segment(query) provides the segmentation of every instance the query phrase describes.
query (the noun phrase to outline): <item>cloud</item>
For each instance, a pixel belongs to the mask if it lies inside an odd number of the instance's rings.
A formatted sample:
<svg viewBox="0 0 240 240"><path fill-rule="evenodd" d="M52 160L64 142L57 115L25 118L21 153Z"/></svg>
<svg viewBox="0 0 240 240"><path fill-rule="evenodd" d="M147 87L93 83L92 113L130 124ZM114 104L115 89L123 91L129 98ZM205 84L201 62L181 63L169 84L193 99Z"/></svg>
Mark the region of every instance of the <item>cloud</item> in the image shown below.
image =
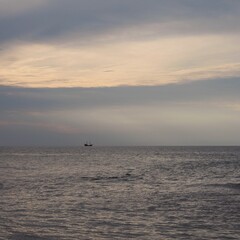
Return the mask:
<svg viewBox="0 0 240 240"><path fill-rule="evenodd" d="M12 126L16 127L16 126L32 128L37 129L42 129L46 131L46 130L50 132L54 132L66 134L80 134L81 132L79 129L64 125L58 124L52 124L40 122L38 123L37 121L36 123L28 122L22 121L24 122L18 121L0 121L0 127L4 127L4 128L8 127L12 127Z"/></svg>
<svg viewBox="0 0 240 240"><path fill-rule="evenodd" d="M126 33L136 33L132 35L141 35L142 29L147 27L149 35L155 34L163 36L170 34L176 35L189 34L210 33L239 32L239 21L240 5L239 1L231 0L227 1L223 0L200 1L198 2L191 0L152 0L148 1L140 0L124 0L120 1L116 0L71 0L67 1L61 0L30 1L24 0L19 4L12 0L0 2L1 8L8 12L12 11L9 6L13 6L17 14L11 15L6 14L2 16L0 25L1 33L0 41L4 42L15 41L17 38L25 41L48 41L52 38L59 42L59 37L65 39L66 35L72 34L74 32L79 33L77 36L79 40L87 41L95 39L100 35L117 35L118 30L123 33L122 29L126 29ZM21 13L18 9L29 9ZM35 8L28 8L33 5ZM38 4L41 2L45 4Z"/></svg>
<svg viewBox="0 0 240 240"><path fill-rule="evenodd" d="M35 9L40 7L47 3L47 0L21 0L21 4L20 5L18 0L0 0L0 7L1 5L0 12L0 18L5 19L3 18L8 18L14 16L23 15L21 14L27 13L34 10Z"/></svg>
<svg viewBox="0 0 240 240"><path fill-rule="evenodd" d="M0 145L81 145L88 139L99 145L196 145L217 144L224 145L239 144L239 121L240 113L237 108L240 104L239 90L240 82L238 78L228 78L219 80L187 82L183 84L172 84L155 87L125 87L103 88L61 88L57 89L41 88L37 89L5 87L0 87Z"/></svg>
<svg viewBox="0 0 240 240"><path fill-rule="evenodd" d="M20 4L14 0L1 0L0 5L5 13L0 15L0 43L1 47L0 56L0 84L8 86L37 87L99 87L127 85L158 85L191 80L231 77L239 76L238 66L240 62L239 31L240 2L233 0L226 1L222 0L199 1L187 0L152 0L148 1L140 0L71 0L67 1L59 0L30 1L24 0Z"/></svg>
<svg viewBox="0 0 240 240"><path fill-rule="evenodd" d="M172 144L239 144L239 83L240 49L239 45L240 33L240 2L236 0L148 0L41 0L21 0L0 0L0 132L0 144L48 144L64 145L78 144L89 139L99 144L125 145L130 144Z"/></svg>
<svg viewBox="0 0 240 240"><path fill-rule="evenodd" d="M191 37L163 38L145 41L117 42L113 44L99 45L79 47L64 45L56 45L28 44L14 47L2 53L0 61L0 71L1 85L31 87L107 87L126 85L132 86L137 85L160 85L192 80L221 78L239 76L240 53L240 48L238 44L239 40L239 36L228 36L224 38L212 35L213 36Z"/></svg>
<svg viewBox="0 0 240 240"><path fill-rule="evenodd" d="M31 112L37 115L37 113L46 112L47 115L53 111L60 112L67 110L76 111L79 109L93 111L100 108L107 108L105 109L122 107L126 108L129 106L133 107L171 105L182 106L180 105L208 104L222 106L224 107L224 103L234 102L235 103L240 102L239 95L240 83L239 78L227 78L222 80L217 79L209 81L203 81L187 82L184 84L171 84L162 86L136 87L124 87L102 88L60 88L56 89L46 88L33 89L25 88L3 87L0 88L0 110L14 112L14 111L25 112Z"/></svg>

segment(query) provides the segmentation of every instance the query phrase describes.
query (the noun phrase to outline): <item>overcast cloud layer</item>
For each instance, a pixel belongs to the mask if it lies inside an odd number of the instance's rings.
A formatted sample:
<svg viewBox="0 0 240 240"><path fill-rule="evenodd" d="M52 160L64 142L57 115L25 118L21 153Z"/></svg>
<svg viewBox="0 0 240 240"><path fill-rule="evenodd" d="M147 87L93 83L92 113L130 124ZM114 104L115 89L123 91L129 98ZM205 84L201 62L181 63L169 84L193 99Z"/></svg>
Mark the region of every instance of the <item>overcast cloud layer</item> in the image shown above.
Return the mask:
<svg viewBox="0 0 240 240"><path fill-rule="evenodd" d="M20 3L16 0L1 0L1 17L1 35L0 37L2 42L14 41L17 39L28 41L47 41L51 39L59 40L59 36L64 39L67 35L75 32L79 33L80 40L95 37L109 33L115 35L118 30L132 28L141 34L141 28L147 25L156 24L155 28L151 30L156 34L163 35L172 34L177 35L190 34L198 34L239 33L239 26L240 2L236 0L203 0L199 1L189 0L120 0L51 0L24 0Z"/></svg>
<svg viewBox="0 0 240 240"><path fill-rule="evenodd" d="M0 120L0 145L70 145L77 146L81 145L87 140L91 140L97 145L238 145L240 140L239 120L240 116L240 99L239 95L240 83L238 79L218 79L209 81L199 81L181 85L175 84L157 87L138 87L71 89L24 89L4 87L0 89L0 109L1 113Z"/></svg>
<svg viewBox="0 0 240 240"><path fill-rule="evenodd" d="M97 145L239 145L240 141L239 123L240 115L240 44L240 0L234 0L67 0L0 0L0 145L81 145L87 140L91 140Z"/></svg>

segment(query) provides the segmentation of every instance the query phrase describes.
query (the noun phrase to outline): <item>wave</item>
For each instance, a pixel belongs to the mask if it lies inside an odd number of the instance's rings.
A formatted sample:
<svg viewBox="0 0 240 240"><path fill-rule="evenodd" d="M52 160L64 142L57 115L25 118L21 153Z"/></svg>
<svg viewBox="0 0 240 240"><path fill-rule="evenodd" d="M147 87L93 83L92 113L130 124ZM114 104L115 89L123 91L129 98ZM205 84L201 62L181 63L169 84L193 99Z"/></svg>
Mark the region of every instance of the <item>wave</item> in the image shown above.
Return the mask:
<svg viewBox="0 0 240 240"><path fill-rule="evenodd" d="M13 235L12 235L10 239L13 240L55 240L51 238L41 237L35 235L31 235L23 233L18 233Z"/></svg>
<svg viewBox="0 0 240 240"><path fill-rule="evenodd" d="M88 177L81 177L82 180L93 181L130 181L142 179L142 177L140 176L131 175L130 173L126 173L125 175L117 176L104 176Z"/></svg>
<svg viewBox="0 0 240 240"><path fill-rule="evenodd" d="M210 184L209 186L215 187L226 188L235 189L236 190L240 190L240 183L226 183L224 184Z"/></svg>

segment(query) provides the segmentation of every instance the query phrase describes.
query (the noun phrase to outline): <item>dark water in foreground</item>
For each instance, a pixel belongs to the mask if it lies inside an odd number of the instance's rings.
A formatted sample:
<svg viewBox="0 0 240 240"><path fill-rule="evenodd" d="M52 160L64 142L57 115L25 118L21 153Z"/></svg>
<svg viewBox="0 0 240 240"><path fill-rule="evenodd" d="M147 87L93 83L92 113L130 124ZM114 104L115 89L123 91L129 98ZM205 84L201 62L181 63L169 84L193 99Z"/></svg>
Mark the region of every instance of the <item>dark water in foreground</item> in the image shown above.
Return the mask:
<svg viewBox="0 0 240 240"><path fill-rule="evenodd" d="M35 240L108 239L162 239L166 240L175 239L240 239L240 147L162 147L92 148L0 148L0 240Z"/></svg>

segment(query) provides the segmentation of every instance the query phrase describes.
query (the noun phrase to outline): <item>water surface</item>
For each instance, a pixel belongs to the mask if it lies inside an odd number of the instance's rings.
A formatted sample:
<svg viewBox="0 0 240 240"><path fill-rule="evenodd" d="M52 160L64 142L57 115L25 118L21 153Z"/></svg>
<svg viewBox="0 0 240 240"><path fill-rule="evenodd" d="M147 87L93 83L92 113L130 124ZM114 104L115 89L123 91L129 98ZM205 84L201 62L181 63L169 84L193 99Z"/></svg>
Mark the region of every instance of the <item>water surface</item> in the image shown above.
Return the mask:
<svg viewBox="0 0 240 240"><path fill-rule="evenodd" d="M0 240L34 240L109 239L162 239L166 240L177 239L240 239L240 147L119 147L103 148L94 147L90 148L0 148Z"/></svg>

